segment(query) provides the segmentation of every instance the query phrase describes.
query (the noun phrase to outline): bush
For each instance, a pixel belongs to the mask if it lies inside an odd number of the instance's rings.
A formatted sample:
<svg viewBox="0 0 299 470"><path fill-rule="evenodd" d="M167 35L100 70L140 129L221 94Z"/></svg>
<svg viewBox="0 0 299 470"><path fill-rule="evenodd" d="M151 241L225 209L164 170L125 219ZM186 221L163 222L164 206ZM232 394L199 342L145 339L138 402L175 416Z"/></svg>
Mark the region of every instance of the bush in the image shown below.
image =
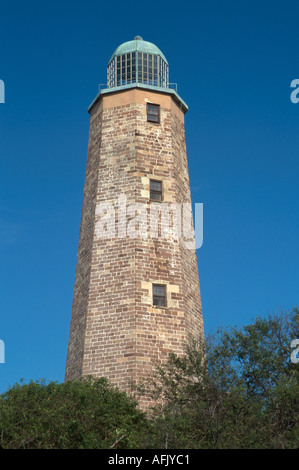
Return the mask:
<svg viewBox="0 0 299 470"><path fill-rule="evenodd" d="M138 410L135 402L125 394L108 385L107 379L102 378L97 380L90 378L88 380L84 379L62 383L40 381L27 384L16 384L7 392L0 396L0 425L1 447L8 449L37 449L96 448L128 448L142 446L141 438L146 421L144 414Z"/></svg>
<svg viewBox="0 0 299 470"><path fill-rule="evenodd" d="M140 386L140 391L151 395L154 403L151 413L148 442L149 447L185 449L218 448L298 448L299 438L299 365L291 362L291 341L299 336L298 309L290 312L273 315L263 319L258 317L253 323L242 328L229 328L219 331L204 342L192 340L186 347L186 355L182 357L171 354L168 361L157 368L152 378Z"/></svg>

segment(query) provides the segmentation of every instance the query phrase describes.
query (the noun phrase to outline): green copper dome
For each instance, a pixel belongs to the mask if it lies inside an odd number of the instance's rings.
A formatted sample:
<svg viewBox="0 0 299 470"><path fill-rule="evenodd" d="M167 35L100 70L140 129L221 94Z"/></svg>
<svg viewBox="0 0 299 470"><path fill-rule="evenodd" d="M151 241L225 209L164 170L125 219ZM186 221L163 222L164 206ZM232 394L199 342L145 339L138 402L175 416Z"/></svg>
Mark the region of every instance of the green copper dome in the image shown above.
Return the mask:
<svg viewBox="0 0 299 470"><path fill-rule="evenodd" d="M128 41L118 46L111 58L109 64L115 56L133 52L136 51L142 52L150 54L158 55L164 60L167 65L168 63L164 55L158 47L152 43L144 40L139 36L135 36L134 40Z"/></svg>

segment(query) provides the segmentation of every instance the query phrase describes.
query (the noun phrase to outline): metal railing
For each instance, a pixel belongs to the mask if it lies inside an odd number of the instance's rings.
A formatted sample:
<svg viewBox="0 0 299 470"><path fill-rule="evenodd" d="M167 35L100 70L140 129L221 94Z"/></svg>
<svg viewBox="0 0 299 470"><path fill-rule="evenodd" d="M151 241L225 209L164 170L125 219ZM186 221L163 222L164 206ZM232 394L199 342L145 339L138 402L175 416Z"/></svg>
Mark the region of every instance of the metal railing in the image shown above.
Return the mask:
<svg viewBox="0 0 299 470"><path fill-rule="evenodd" d="M169 82L168 87L159 87L156 85L150 83L134 81L135 82L129 81L121 80L121 84L120 82L117 86L123 86L132 84L136 83L137 84L142 84L149 85L154 87L157 86L157 88L173 89L174 90L177 92L177 83L170 83ZM114 87L108 87L108 84L106 83L104 84L99 84L99 91L109 88L116 88Z"/></svg>

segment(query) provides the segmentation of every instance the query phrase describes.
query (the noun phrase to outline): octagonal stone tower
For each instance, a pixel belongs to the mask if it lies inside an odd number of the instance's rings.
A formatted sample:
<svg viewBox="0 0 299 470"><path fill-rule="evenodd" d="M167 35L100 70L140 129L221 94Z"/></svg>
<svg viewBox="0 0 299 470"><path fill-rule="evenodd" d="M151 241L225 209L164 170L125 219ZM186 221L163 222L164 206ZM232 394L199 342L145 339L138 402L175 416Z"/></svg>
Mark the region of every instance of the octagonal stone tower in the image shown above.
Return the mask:
<svg viewBox="0 0 299 470"><path fill-rule="evenodd" d="M124 391L130 391L130 385L150 373L154 362L166 360L169 352L182 354L189 335L204 336L196 252L192 239L193 229L188 167L185 140L184 115L188 108L175 89L169 87L169 65L162 52L153 44L138 36L117 48L109 62L107 72L107 87L101 90L89 107L90 119L90 131L80 232L65 380L87 376L104 377Z"/></svg>

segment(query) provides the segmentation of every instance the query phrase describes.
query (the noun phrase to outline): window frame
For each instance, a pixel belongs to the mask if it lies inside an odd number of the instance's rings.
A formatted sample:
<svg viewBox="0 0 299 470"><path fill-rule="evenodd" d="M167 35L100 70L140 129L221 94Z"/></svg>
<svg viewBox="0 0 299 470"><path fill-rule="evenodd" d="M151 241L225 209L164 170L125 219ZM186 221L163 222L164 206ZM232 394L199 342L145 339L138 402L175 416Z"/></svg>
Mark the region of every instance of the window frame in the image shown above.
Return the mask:
<svg viewBox="0 0 299 470"><path fill-rule="evenodd" d="M162 180L158 180L151 178L150 177L150 182L149 189L150 195L149 193L150 199L151 201L160 202L164 201L163 200L163 184ZM161 188L160 192L151 188L151 184L152 182L155 183L160 183L161 187ZM160 199L154 198L152 196L154 193L162 195Z"/></svg>
<svg viewBox="0 0 299 470"><path fill-rule="evenodd" d="M166 285L164 284L159 284L153 283L152 286L153 302L153 306L157 308L166 308L167 306L167 294ZM154 289L156 287L163 287L164 289L164 294L163 296L155 294ZM162 305L154 302L157 301L157 297L159 300L163 299L163 303Z"/></svg>
<svg viewBox="0 0 299 470"><path fill-rule="evenodd" d="M160 105L155 103L147 103L147 122L155 123L156 124L160 124ZM157 108L158 112L159 113L155 114L149 112L149 107L151 106ZM157 120L154 119L155 116L157 116Z"/></svg>

